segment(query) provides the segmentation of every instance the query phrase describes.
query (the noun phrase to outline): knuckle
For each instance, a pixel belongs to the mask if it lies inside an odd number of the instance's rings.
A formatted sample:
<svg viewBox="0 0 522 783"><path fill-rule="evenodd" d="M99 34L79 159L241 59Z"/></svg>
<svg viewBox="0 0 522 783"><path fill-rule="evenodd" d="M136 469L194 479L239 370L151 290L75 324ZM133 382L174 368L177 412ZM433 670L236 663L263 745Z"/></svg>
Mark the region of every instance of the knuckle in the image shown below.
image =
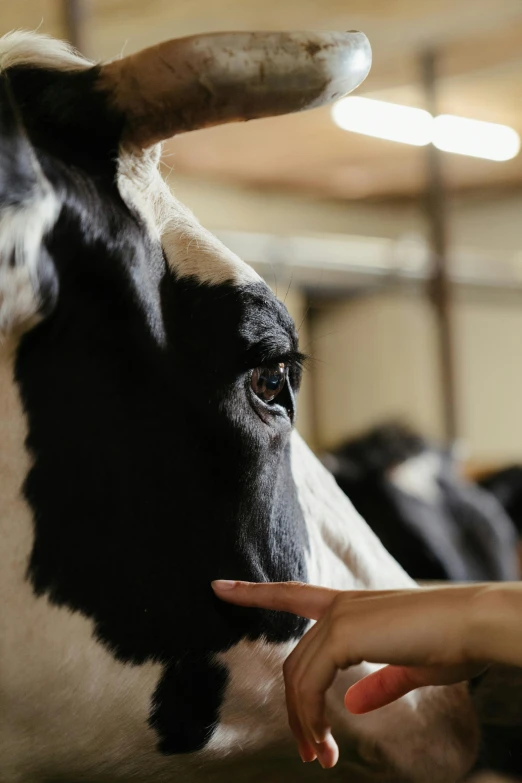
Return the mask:
<svg viewBox="0 0 522 783"><path fill-rule="evenodd" d="M283 592L286 600L291 601L295 600L296 592L300 592L308 587L305 583L298 581L290 581L282 584Z"/></svg>
<svg viewBox="0 0 522 783"><path fill-rule="evenodd" d="M330 645L337 645L346 634L345 624L342 622L342 618L331 618L331 621L329 622L327 631L328 641Z"/></svg>
<svg viewBox="0 0 522 783"><path fill-rule="evenodd" d="M301 703L310 706L322 702L324 697L322 691L316 687L313 680L303 676L297 679L295 685L295 691Z"/></svg>
<svg viewBox="0 0 522 783"><path fill-rule="evenodd" d="M303 737L303 733L300 724L296 720L289 717L288 724L292 733L297 740L302 741Z"/></svg>
<svg viewBox="0 0 522 783"><path fill-rule="evenodd" d="M307 710L314 710L322 704L323 697L318 691L304 684L305 685L300 685L298 690L301 703Z"/></svg>
<svg viewBox="0 0 522 783"><path fill-rule="evenodd" d="M355 644L354 635L349 634L345 624L339 622L331 625L328 631L328 642L329 654L332 661L338 666L345 658L351 652L355 654Z"/></svg>
<svg viewBox="0 0 522 783"><path fill-rule="evenodd" d="M345 616L349 609L350 604L345 595L341 593L336 596L333 600L330 609L329 613L332 617L337 619Z"/></svg>

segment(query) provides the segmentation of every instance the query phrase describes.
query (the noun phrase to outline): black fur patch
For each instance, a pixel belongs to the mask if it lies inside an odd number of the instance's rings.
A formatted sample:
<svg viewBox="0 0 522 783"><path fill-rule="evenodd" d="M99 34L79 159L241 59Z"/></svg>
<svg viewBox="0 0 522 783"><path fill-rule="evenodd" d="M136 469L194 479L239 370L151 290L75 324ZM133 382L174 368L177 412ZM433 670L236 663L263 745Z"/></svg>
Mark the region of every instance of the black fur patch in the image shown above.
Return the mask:
<svg viewBox="0 0 522 783"><path fill-rule="evenodd" d="M106 94L97 87L99 76L99 66L77 71L57 71L25 66L10 68L7 73L19 110L22 114L25 128L32 142L65 164L81 168L91 176L106 174L109 165L116 161L124 119L109 107Z"/></svg>
<svg viewBox="0 0 522 783"><path fill-rule="evenodd" d="M12 94L8 78L5 73L0 73L0 132L1 136L0 153L0 208L21 205L34 193L38 185L37 174L32 150L19 116Z"/></svg>
<svg viewBox="0 0 522 783"><path fill-rule="evenodd" d="M522 535L522 465L512 465L510 466L486 475L478 482L480 486L494 495L504 508L515 525L518 535Z"/></svg>
<svg viewBox="0 0 522 783"><path fill-rule="evenodd" d="M190 752L204 746L214 729L228 673L211 659L244 638L282 642L302 635L306 621L285 614L231 607L216 600L209 585L212 579L305 580L306 531L290 469L290 422L283 409L258 413L250 386L250 372L256 365L288 359L292 386L298 389L297 338L289 315L263 283L239 289L231 285L208 286L189 279L177 279L167 268L160 248L150 241L143 225L121 200L114 183L114 165L108 148L96 157L95 173L87 172L90 164L81 147L89 148L91 128L105 121L97 102L98 118L90 117L83 132L78 121L63 157L50 141L54 101L61 88L43 89L43 104L30 107L24 100L41 78L21 72L15 80L25 115L31 109L30 135L43 169L63 201L62 213L46 245L60 284L51 315L21 341L15 372L28 418L28 444L34 460L24 491L35 515L35 540L28 573L36 592L94 619L97 636L121 660L137 663L154 660L164 663L164 675L157 688L150 718L164 753Z"/></svg>

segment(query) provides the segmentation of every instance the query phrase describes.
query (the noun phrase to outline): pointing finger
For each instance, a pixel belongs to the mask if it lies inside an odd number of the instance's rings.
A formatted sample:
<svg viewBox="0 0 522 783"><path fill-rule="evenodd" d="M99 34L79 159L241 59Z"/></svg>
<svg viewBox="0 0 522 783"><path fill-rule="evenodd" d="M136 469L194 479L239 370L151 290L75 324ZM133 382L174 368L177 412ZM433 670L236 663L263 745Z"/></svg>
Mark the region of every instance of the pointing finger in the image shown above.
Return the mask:
<svg viewBox="0 0 522 783"><path fill-rule="evenodd" d="M239 605L287 612L310 619L318 620L330 606L332 602L342 591L319 587L296 582L268 583L256 583L236 581L218 580L211 583L217 596L222 600Z"/></svg>

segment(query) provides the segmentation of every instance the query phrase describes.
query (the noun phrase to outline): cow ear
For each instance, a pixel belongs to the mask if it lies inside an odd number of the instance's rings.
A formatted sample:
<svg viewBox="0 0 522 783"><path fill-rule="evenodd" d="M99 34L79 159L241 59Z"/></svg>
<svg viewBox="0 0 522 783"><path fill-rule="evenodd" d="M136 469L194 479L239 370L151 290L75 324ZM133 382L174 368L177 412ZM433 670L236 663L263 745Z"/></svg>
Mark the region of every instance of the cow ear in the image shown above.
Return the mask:
<svg viewBox="0 0 522 783"><path fill-rule="evenodd" d="M41 175L32 146L27 136L10 87L8 75L4 72L0 74L0 208L22 204L34 197L41 180Z"/></svg>
<svg viewBox="0 0 522 783"><path fill-rule="evenodd" d="M43 239L56 220L58 213L58 201L38 162L35 152L25 130L10 87L8 76L4 71L0 76L0 334L5 334L16 328L27 328L38 320L44 298L41 284L42 276L42 260L48 263L46 252L43 247Z"/></svg>

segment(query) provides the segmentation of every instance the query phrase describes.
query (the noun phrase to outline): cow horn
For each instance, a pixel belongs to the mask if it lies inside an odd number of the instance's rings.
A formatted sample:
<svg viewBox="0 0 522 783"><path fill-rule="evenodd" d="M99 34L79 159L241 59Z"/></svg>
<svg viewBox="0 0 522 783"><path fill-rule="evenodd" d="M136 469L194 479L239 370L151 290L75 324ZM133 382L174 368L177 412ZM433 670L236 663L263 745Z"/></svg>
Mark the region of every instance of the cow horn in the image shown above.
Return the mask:
<svg viewBox="0 0 522 783"><path fill-rule="evenodd" d="M366 78L371 66L371 49L367 37L359 32L328 32L320 33L298 32L234 32L203 35L171 40L102 66L100 77L102 88L109 91L116 109L125 117L124 139L143 148L179 133L224 123L296 112L326 104L352 91Z"/></svg>

